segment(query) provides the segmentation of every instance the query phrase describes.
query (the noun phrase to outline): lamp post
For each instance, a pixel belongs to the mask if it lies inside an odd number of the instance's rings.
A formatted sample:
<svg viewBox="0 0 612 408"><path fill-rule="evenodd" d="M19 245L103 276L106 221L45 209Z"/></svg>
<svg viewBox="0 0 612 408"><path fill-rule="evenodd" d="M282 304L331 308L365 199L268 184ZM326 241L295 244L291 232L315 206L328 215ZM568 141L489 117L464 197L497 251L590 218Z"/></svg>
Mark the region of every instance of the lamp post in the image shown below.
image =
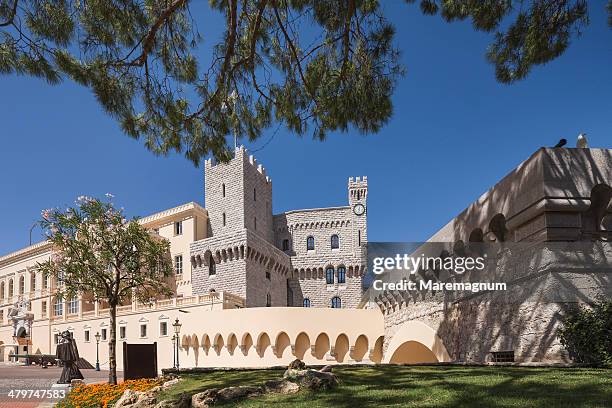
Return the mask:
<svg viewBox="0 0 612 408"><path fill-rule="evenodd" d="M94 336L96 340L96 362L95 371L100 371L99 356L99 344L101 336L99 332L96 332L95 336Z"/></svg>
<svg viewBox="0 0 612 408"><path fill-rule="evenodd" d="M173 334L172 338L171 338L173 350L173 368L177 369L176 368L176 353L175 348L176 340L176 336L177 335Z"/></svg>
<svg viewBox="0 0 612 408"><path fill-rule="evenodd" d="M176 363L176 367L177 371L180 367L179 362L179 341L180 335L179 337L181 326L182 326L177 317L176 319L172 326L173 326L175 335L175 343Z"/></svg>

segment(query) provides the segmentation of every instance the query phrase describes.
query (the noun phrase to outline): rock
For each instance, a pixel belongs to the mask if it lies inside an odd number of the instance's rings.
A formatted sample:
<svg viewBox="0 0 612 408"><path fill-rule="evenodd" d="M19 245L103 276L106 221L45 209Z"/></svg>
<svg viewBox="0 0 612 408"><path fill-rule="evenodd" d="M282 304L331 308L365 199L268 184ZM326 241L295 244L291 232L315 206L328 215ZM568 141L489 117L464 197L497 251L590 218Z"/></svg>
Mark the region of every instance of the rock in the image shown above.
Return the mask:
<svg viewBox="0 0 612 408"><path fill-rule="evenodd" d="M264 391L263 387L249 386L237 386L235 387L229 387L221 389L209 389L201 393L195 394L191 397L191 406L194 408L208 408L218 403L222 403L233 402L242 399L251 397L260 396Z"/></svg>
<svg viewBox="0 0 612 408"><path fill-rule="evenodd" d="M302 370L306 368L306 366L304 362L299 359L295 359L289 364L288 369L297 369Z"/></svg>
<svg viewBox="0 0 612 408"><path fill-rule="evenodd" d="M81 379L72 379L71 382L71 387L74 387L78 385L83 385L85 384L83 380Z"/></svg>
<svg viewBox="0 0 612 408"><path fill-rule="evenodd" d="M284 379L294 382L311 390L326 390L335 387L338 383L337 377L333 373L327 372L323 372L311 369L301 370L296 370L288 369L284 375Z"/></svg>
<svg viewBox="0 0 612 408"><path fill-rule="evenodd" d="M180 378L174 378L174 379L164 382L161 387L165 390L177 384L180 380Z"/></svg>
<svg viewBox="0 0 612 408"><path fill-rule="evenodd" d="M209 406L214 405L217 401L218 389L209 389L203 392L199 393L193 395L191 401L191 406L194 408L209 408Z"/></svg>
<svg viewBox="0 0 612 408"><path fill-rule="evenodd" d="M291 394L298 392L300 388L298 384L287 380L270 380L265 383L265 391L270 393Z"/></svg>
<svg viewBox="0 0 612 408"><path fill-rule="evenodd" d="M130 389L126 389L114 406L116 408L122 408L130 406L134 404L138 401L139 397L139 393L135 391Z"/></svg>
<svg viewBox="0 0 612 408"><path fill-rule="evenodd" d="M331 373L332 371L333 366L331 365L327 365L323 367L318 371L322 372L326 372Z"/></svg>

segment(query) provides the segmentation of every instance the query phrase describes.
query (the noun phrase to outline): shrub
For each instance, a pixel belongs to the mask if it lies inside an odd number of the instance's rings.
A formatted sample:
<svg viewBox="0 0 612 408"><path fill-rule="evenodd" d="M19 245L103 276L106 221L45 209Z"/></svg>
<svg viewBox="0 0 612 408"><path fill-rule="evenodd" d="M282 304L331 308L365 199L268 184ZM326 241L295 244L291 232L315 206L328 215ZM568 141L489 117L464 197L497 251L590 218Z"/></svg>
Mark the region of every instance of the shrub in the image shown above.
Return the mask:
<svg viewBox="0 0 612 408"><path fill-rule="evenodd" d="M140 379L138 380L129 380L115 385L106 383L101 383L76 386L65 398L58 402L56 407L63 408L107 408L119 399L126 389L130 389L136 391L146 391L161 384L161 381L157 379Z"/></svg>
<svg viewBox="0 0 612 408"><path fill-rule="evenodd" d="M563 326L559 331L559 335L561 342L568 351L571 357L575 362L593 365L612 365L612 300L606 300L595 303L589 307L583 306L579 306L567 313L562 320Z"/></svg>

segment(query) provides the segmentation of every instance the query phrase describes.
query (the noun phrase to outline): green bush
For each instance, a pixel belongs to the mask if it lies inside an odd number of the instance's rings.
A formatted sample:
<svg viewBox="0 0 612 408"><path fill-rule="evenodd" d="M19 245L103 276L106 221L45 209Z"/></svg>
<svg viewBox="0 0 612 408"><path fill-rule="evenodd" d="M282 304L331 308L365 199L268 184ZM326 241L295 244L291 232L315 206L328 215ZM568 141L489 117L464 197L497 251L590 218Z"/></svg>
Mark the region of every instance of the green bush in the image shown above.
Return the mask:
<svg viewBox="0 0 612 408"><path fill-rule="evenodd" d="M612 300L608 299L589 306L579 306L567 313L562 320L563 326L560 330L559 335L561 342L569 352L571 358L578 363L583 363L591 365L612 365Z"/></svg>

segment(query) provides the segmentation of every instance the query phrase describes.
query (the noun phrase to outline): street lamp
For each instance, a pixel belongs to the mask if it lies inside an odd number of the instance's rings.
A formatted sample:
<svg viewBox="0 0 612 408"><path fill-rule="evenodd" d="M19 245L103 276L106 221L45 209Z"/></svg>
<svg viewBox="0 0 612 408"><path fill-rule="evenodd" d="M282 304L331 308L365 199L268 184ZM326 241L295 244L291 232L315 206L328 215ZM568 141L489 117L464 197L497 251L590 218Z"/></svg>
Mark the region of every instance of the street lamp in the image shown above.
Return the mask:
<svg viewBox="0 0 612 408"><path fill-rule="evenodd" d="M176 368L178 369L180 368L179 363L179 345L180 331L182 324L180 323L178 318L176 318L176 319L172 326L173 326L175 335L175 343L176 363Z"/></svg>
<svg viewBox="0 0 612 408"><path fill-rule="evenodd" d="M94 336L96 340L96 362L95 371L100 371L99 356L99 344L101 336L99 332L96 332L95 336Z"/></svg>

